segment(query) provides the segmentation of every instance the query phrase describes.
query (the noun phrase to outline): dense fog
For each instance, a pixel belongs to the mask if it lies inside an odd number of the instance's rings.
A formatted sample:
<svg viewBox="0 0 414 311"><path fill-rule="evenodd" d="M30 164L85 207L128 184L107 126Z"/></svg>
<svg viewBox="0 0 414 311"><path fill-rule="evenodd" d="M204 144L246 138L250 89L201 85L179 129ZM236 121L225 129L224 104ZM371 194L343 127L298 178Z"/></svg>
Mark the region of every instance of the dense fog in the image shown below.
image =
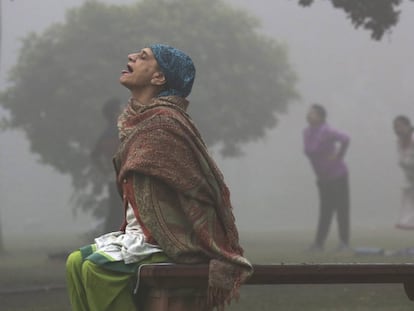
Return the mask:
<svg viewBox="0 0 414 311"><path fill-rule="evenodd" d="M329 123L351 135L351 142L346 158L350 171L351 201L351 224L352 228L393 227L399 209L402 174L397 163L396 139L392 129L392 119L401 113L414 117L412 80L414 45L411 34L414 27L414 3L403 4L399 23L380 41L373 41L367 31L354 28L342 10L335 10L328 1L318 1L310 8L299 7L295 1L241 0L228 0L233 5L246 9L261 20L263 33L276 39L287 47L290 62L298 77L299 100L291 105L286 113L278 116L279 124L261 139L244 145L242 157L222 158L217 151L217 146L212 146L212 151L223 172L231 190L234 209L240 231L266 231L282 229L315 228L318 206L315 178L308 161L303 153L302 130L306 126L305 115L310 104L317 101L327 108ZM69 176L63 176L50 167L38 163L37 156L31 153L24 135L17 131L7 131L0 134L0 211L3 233L6 240L25 231L35 233L62 231L75 234L89 229L93 220L87 215L73 213L72 191ZM53 22L63 21L65 9L82 4L81 0L2 1L1 89L6 87L8 71L14 66L21 46L21 39L31 32L41 32ZM111 1L107 3L133 3L134 1ZM192 98L194 106L198 99ZM141 42L136 42L137 49Z"/></svg>

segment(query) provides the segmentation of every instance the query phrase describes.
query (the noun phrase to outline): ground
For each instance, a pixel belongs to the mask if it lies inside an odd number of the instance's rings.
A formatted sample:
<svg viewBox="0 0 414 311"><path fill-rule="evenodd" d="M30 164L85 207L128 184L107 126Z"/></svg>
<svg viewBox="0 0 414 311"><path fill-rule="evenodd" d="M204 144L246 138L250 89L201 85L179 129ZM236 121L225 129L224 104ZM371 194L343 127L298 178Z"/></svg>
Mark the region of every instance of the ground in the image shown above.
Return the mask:
<svg viewBox="0 0 414 311"><path fill-rule="evenodd" d="M53 237L49 238L32 236L30 241L17 238L5 241L7 253L0 257L0 311L71 311L65 288L64 253L68 250L76 248L81 241L80 237L66 238ZM414 303L408 299L401 285L373 285L369 284L355 285L301 285L243 286L239 302L230 306L229 311L262 310L272 310L294 311L298 310L323 311L327 310L343 311L347 310L360 311L374 310L379 311L397 311L414 310ZM313 235L312 231L283 230L270 232L255 233L241 232L241 241L246 251L246 255L253 263L263 263L344 262L413 262L414 257L386 256L355 256L353 252L334 253L329 250L336 248L335 232L331 233L325 253L304 253ZM397 230L392 228L353 231L353 247L377 247L389 250L396 250L411 246L414 232ZM50 254L63 255L50 257Z"/></svg>

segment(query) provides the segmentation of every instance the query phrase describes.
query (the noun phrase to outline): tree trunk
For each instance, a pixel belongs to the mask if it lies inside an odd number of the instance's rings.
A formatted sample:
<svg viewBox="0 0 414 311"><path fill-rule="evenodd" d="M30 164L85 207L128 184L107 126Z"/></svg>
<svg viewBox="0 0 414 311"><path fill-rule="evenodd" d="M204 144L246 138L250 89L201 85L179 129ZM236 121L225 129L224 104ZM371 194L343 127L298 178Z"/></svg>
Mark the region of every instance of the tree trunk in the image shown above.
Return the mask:
<svg viewBox="0 0 414 311"><path fill-rule="evenodd" d="M2 224L1 211L0 213L0 255L4 254L5 250L3 240L3 228Z"/></svg>
<svg viewBox="0 0 414 311"><path fill-rule="evenodd" d="M2 7L2 1L0 0L0 60L1 60L2 42L2 29L3 24ZM4 253L3 232L2 222L1 215L1 210L0 212L0 255ZM1 64L0 62L0 71L1 69Z"/></svg>
<svg viewBox="0 0 414 311"><path fill-rule="evenodd" d="M111 182L109 185L109 195L106 215L105 219L104 232L105 233L118 230L121 226L124 218L124 213L122 205L122 201L120 197L117 189L115 183Z"/></svg>

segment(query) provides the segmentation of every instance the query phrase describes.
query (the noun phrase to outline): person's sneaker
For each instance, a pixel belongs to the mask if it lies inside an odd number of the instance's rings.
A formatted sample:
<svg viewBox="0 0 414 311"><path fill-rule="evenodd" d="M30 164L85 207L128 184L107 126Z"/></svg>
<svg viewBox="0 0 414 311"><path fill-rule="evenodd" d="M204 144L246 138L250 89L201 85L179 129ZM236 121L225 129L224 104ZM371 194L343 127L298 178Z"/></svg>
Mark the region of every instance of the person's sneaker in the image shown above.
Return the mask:
<svg viewBox="0 0 414 311"><path fill-rule="evenodd" d="M320 245L316 244L312 244L311 246L306 249L306 252L312 253L323 252L324 250L324 248Z"/></svg>
<svg viewBox="0 0 414 311"><path fill-rule="evenodd" d="M338 248L335 248L333 252L338 253L346 253L350 252L349 253L353 252L353 249L347 244L342 242L336 247Z"/></svg>

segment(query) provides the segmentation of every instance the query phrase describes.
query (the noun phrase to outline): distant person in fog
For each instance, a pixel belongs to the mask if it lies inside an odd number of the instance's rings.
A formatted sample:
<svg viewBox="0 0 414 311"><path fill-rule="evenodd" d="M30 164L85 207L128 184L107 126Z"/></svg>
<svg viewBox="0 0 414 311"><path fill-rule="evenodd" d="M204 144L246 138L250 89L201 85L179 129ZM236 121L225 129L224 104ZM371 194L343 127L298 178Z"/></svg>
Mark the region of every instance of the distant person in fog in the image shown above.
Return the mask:
<svg viewBox="0 0 414 311"><path fill-rule="evenodd" d="M344 161L344 157L347 151L350 139L348 135L328 125L327 120L327 113L324 107L318 104L313 104L310 108L307 114L307 119L308 125L304 130L303 134L304 144L304 152L309 159L316 176L320 202L318 225L314 243L310 246L309 251L323 251L325 243L334 214L336 214L338 224L339 236L339 244L336 251L344 251L349 249L350 221L350 206L348 176L348 168Z"/></svg>
<svg viewBox="0 0 414 311"><path fill-rule="evenodd" d="M396 225L397 228L404 229L414 229L414 152L413 129L410 119L407 116L401 115L395 118L393 122L393 128L398 140L397 143L397 147L399 155L399 164L402 169L405 176L405 181L402 190L401 206Z"/></svg>

